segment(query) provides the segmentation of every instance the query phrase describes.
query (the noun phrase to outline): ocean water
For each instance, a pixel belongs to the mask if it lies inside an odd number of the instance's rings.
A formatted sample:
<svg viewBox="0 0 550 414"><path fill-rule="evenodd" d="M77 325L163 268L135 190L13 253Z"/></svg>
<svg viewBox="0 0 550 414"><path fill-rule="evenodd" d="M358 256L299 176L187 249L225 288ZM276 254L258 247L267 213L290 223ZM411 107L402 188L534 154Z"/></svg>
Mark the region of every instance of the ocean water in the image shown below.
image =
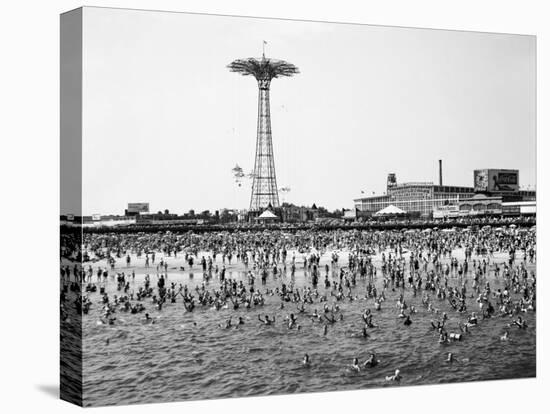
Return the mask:
<svg viewBox="0 0 550 414"><path fill-rule="evenodd" d="M401 290L388 290L380 311L375 311L373 299L337 302L344 319L328 326L327 335L323 334L323 325L306 317L315 309L322 313L323 303L306 304L306 313L297 313L296 304L285 302L282 310L280 297L266 295L266 304L260 307L214 310L197 305L194 312L186 313L180 296L176 304L166 303L159 312L147 297L142 302L156 323L143 323L144 313L132 314L117 311L115 325L101 324L101 295L97 292L88 294L93 304L89 314L83 316L83 404L88 406L141 403L327 391L532 377L536 376L536 313L522 313L529 327L524 330L506 326L513 320L509 317L479 318L479 325L463 335L463 340L439 345L437 332L431 329L430 320L439 318L421 304L422 290L415 298L411 289L407 288L404 295L406 304L415 306L417 311L412 317L413 325L406 327L398 316L396 302ZM203 282L201 266L189 269L183 258L168 257L168 282L184 283L192 290ZM127 268L124 258L117 260L116 271L137 274L130 287L136 291L148 272L151 276L152 285L156 286L156 268L144 268L144 259L133 256L131 266ZM458 323L465 322L467 315L456 312L447 303L431 294L433 306L448 315L447 332L459 332ZM347 367L355 356L363 361L375 351L380 364L353 374ZM369 329L369 338L352 337L351 332L359 332L363 325L361 314L365 308L371 308L376 328ZM302 255L296 254L295 287L308 286L310 282L302 267ZM263 291L291 281L289 274L285 277L269 277L265 287L257 278L255 286ZM246 281L243 264L231 264L226 276ZM234 322L241 315L246 323L238 328L222 329L219 325L232 316ZM330 261L330 251L321 256L319 292L324 293L324 264ZM301 330L289 329L283 319L291 313L297 315ZM275 326L265 326L258 321L258 314L276 315ZM353 293L363 298L367 282L358 278ZM123 294L116 289L116 280L109 278L106 287L109 296ZM490 273L487 279L493 290L503 287L503 282ZM384 380L396 370L401 370L402 380L399 384ZM479 310L475 297L467 300L468 312ZM374 281L379 294L382 290L382 277L380 269ZM306 352L310 355L311 365L305 368L300 362ZM472 293L471 265L467 279L468 295ZM220 285L215 276L207 286L211 291ZM346 251L340 253L340 265L348 264ZM508 256L499 254L490 262L504 262ZM509 341L501 341L500 337L506 329L510 331ZM451 351L457 360L451 364L444 361ZM380 256L375 256L373 261L379 269ZM452 255L461 259L462 251L456 250ZM459 279L451 277L449 285L456 285ZM219 255L215 264L223 266ZM93 265L105 267L104 261ZM329 297L329 305L337 301Z"/></svg>

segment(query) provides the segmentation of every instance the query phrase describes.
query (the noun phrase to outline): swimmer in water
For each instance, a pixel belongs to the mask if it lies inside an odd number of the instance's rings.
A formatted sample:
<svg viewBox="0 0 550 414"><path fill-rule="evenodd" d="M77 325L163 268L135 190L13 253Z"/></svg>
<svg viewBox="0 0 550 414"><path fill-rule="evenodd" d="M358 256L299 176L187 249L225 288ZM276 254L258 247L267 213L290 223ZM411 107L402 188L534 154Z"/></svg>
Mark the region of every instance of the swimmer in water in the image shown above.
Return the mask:
<svg viewBox="0 0 550 414"><path fill-rule="evenodd" d="M275 323L275 317L274 315L272 320L271 318L270 320L269 315L266 314L264 319L261 318L261 315L258 315L258 320L263 323L263 324L267 326L271 325Z"/></svg>
<svg viewBox="0 0 550 414"><path fill-rule="evenodd" d="M449 363L453 363L455 360L453 353L449 352L447 356L446 362Z"/></svg>
<svg viewBox="0 0 550 414"><path fill-rule="evenodd" d="M438 320L436 325L432 319L431 321L431 325L434 330L438 330L444 327L444 324L440 323L442 322Z"/></svg>
<svg viewBox="0 0 550 414"><path fill-rule="evenodd" d="M352 363L349 368L353 371L357 373L361 372L360 371L359 361L358 358L354 358Z"/></svg>
<svg viewBox="0 0 550 414"><path fill-rule="evenodd" d="M330 318L325 315L323 315L324 317L328 322L332 324L336 322L337 322L337 320L334 315L335 314L331 313L331 317Z"/></svg>
<svg viewBox="0 0 550 414"><path fill-rule="evenodd" d="M405 320L404 323L405 326L410 326L412 323L411 318L410 320L410 315L407 315Z"/></svg>
<svg viewBox="0 0 550 414"><path fill-rule="evenodd" d="M328 325L325 324L323 330L323 335L327 335L328 329Z"/></svg>
<svg viewBox="0 0 550 414"><path fill-rule="evenodd" d="M509 338L509 332L507 331L505 331L503 335L500 338L501 341L507 341Z"/></svg>
<svg viewBox="0 0 550 414"><path fill-rule="evenodd" d="M371 353L368 359L363 363L363 367L367 368L371 368L377 366L379 361L376 358L375 353Z"/></svg>
<svg viewBox="0 0 550 414"><path fill-rule="evenodd" d="M396 369L395 372L395 374L391 376L386 376L386 381L394 381L399 382L401 379L402 378L400 374L400 370L398 369Z"/></svg>
<svg viewBox="0 0 550 414"><path fill-rule="evenodd" d="M225 325L220 324L219 327L223 329L227 329L231 328L232 324L232 318L230 317L227 321L226 319Z"/></svg>
<svg viewBox="0 0 550 414"><path fill-rule="evenodd" d="M439 340L437 341L441 344L450 342L449 341L447 332L443 329L439 329Z"/></svg>
<svg viewBox="0 0 550 414"><path fill-rule="evenodd" d="M512 324L517 326L517 327L521 329L525 329L528 327L526 323L522 318L521 316L518 316L517 320L512 323Z"/></svg>
<svg viewBox="0 0 550 414"><path fill-rule="evenodd" d="M366 324L365 324L361 330L362 331L356 332L352 332L350 335L351 337L367 339L369 337Z"/></svg>
<svg viewBox="0 0 550 414"><path fill-rule="evenodd" d="M317 310L318 309L314 309L313 313L309 316L312 318L312 321L316 319L320 321L321 319L321 317Z"/></svg>
<svg viewBox="0 0 550 414"><path fill-rule="evenodd" d="M310 365L310 358L308 354L306 353L305 352L304 357L302 363L303 366L305 367L309 367Z"/></svg>
<svg viewBox="0 0 550 414"><path fill-rule="evenodd" d="M297 319L293 313L291 313L287 319L288 321L288 328L291 329L296 325L297 321Z"/></svg>

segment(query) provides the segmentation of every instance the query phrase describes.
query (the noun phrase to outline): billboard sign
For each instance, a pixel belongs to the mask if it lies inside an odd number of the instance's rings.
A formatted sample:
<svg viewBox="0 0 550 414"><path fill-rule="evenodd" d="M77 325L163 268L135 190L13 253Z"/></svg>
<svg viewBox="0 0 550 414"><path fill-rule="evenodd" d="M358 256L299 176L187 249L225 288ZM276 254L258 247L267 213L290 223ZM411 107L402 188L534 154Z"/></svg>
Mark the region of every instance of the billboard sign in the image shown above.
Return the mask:
<svg viewBox="0 0 550 414"><path fill-rule="evenodd" d="M397 184L396 175L395 173L389 173L387 177L387 188L395 186Z"/></svg>
<svg viewBox="0 0 550 414"><path fill-rule="evenodd" d="M519 189L519 170L490 169L474 170L474 190L477 192L490 192L494 193L505 192L517 192Z"/></svg>
<svg viewBox="0 0 550 414"><path fill-rule="evenodd" d="M130 213L148 213L149 211L149 203L128 203L128 206L127 211Z"/></svg>

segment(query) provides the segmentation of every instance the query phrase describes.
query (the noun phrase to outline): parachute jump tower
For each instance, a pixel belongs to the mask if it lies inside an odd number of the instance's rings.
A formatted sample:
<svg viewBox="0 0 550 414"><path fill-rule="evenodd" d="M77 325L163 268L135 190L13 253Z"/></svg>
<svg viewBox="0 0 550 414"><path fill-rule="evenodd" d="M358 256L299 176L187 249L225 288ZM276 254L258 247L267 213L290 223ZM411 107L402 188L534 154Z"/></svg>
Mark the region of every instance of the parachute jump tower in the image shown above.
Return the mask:
<svg viewBox="0 0 550 414"><path fill-rule="evenodd" d="M259 90L258 95L258 113L256 149L252 188L250 203L250 212L258 214L269 207L280 208L276 179L273 151L270 111L270 103L269 92L272 79L283 77L290 77L299 73L298 68L292 64L281 60L266 58L264 52L261 59L252 58L240 59L233 61L227 66L230 71L238 73L244 76L253 76L257 81Z"/></svg>

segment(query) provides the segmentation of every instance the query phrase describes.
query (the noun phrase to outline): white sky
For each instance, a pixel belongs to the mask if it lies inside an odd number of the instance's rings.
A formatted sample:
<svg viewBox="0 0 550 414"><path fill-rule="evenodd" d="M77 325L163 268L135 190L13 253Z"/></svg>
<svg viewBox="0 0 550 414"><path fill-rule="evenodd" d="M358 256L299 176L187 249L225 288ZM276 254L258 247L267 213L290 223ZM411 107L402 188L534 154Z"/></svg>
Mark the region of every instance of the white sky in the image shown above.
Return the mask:
<svg viewBox="0 0 550 414"><path fill-rule="evenodd" d="M236 58L260 57L262 40L267 40L266 55L296 64L302 73L291 78L275 79L271 86L271 116L278 187L292 188L285 200L298 204L319 204L330 209L349 207L361 191L383 193L387 172L396 172L398 181L438 181L438 159L443 159L444 184L472 186L474 168L511 168L520 170L520 186L535 185L535 37L527 36L243 18L95 8L84 9L83 170L83 214L121 214L128 202L150 202L152 211L168 209L178 213L226 208L248 208L251 184L236 185L231 170L238 163L247 173L253 169L256 133L257 87L255 80L230 72L225 66Z"/></svg>

